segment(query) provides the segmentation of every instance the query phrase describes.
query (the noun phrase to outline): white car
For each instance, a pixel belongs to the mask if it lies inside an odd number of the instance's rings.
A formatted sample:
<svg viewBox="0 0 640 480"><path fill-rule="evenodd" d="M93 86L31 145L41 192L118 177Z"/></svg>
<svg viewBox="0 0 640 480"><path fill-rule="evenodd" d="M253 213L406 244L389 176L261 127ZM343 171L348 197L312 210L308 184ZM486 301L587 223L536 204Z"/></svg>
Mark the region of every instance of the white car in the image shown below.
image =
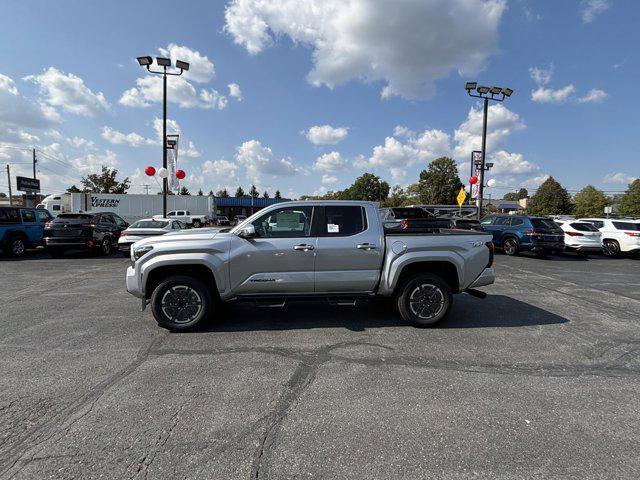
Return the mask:
<svg viewBox="0 0 640 480"><path fill-rule="evenodd" d="M592 223L585 221L580 221L573 219L554 220L564 232L565 251L572 251L581 256L587 256L591 253L602 253L602 235L596 226Z"/></svg>
<svg viewBox="0 0 640 480"><path fill-rule="evenodd" d="M623 253L634 254L636 255L640 253L640 221L632 219L591 218L579 219L582 221L592 223L602 233L603 251L606 255L614 257Z"/></svg>
<svg viewBox="0 0 640 480"><path fill-rule="evenodd" d="M139 240L153 236L163 235L170 232L181 230L186 228L184 224L177 220L165 218L150 218L139 220L135 222L126 229L121 232L118 242L118 247L124 256L129 257L131 245Z"/></svg>

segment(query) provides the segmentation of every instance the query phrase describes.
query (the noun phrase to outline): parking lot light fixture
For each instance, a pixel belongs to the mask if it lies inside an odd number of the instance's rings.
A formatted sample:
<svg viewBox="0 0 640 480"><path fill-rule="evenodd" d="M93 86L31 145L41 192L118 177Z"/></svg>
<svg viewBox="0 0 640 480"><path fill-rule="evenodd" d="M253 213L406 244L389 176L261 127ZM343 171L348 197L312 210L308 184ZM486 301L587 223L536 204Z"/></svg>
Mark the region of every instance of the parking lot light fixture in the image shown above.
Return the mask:
<svg viewBox="0 0 640 480"><path fill-rule="evenodd" d="M162 168L167 169L167 150L168 146L167 141L167 76L178 76L189 69L189 63L177 60L176 65L179 71L168 71L167 67L171 67L171 58L156 57L156 62L158 66L162 67L162 70L151 70L152 60L151 56L144 56L142 57L137 57L138 62L141 66L146 68L150 73L163 75L163 126L162 143L163 157ZM163 178L163 217L166 218L167 212L168 178Z"/></svg>
<svg viewBox="0 0 640 480"><path fill-rule="evenodd" d="M469 96L483 99L483 123L482 138L481 163L477 204L477 217L480 221L482 210L484 187L484 172L493 167L493 163L485 164L486 154L487 118L488 114L488 104L489 100L501 102L513 94L513 90L507 87L500 87L494 86L490 87L484 86L476 86L477 82L465 82L465 89ZM475 87L475 94L472 87Z"/></svg>

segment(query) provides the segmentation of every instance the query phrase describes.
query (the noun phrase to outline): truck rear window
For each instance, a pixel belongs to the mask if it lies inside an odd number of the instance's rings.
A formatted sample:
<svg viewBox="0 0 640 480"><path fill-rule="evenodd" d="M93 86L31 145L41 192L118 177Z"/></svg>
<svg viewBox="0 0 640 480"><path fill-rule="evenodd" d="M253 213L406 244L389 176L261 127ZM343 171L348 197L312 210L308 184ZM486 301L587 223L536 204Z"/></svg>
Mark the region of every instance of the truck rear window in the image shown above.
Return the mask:
<svg viewBox="0 0 640 480"><path fill-rule="evenodd" d="M395 219L416 219L431 218L431 216L424 210L420 208L392 208L393 215Z"/></svg>

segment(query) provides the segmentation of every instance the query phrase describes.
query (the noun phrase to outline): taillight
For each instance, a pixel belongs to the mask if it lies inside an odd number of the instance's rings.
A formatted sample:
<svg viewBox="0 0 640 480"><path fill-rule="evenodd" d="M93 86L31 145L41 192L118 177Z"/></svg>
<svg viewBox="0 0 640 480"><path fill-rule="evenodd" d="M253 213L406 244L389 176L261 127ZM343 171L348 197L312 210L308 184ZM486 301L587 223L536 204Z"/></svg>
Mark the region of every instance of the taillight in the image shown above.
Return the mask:
<svg viewBox="0 0 640 480"><path fill-rule="evenodd" d="M402 220L401 223L401 228L403 229L407 229L409 226L409 224L407 220Z"/></svg>
<svg viewBox="0 0 640 480"><path fill-rule="evenodd" d="M640 233L632 232L624 232L628 235L634 237L640 237Z"/></svg>
<svg viewBox="0 0 640 480"><path fill-rule="evenodd" d="M573 237L582 236L584 236L584 234L576 232L565 232L565 234Z"/></svg>
<svg viewBox="0 0 640 480"><path fill-rule="evenodd" d="M82 227L93 227L97 224L97 220L95 219L93 219L88 222L82 224Z"/></svg>
<svg viewBox="0 0 640 480"><path fill-rule="evenodd" d="M543 233L535 230L526 230L525 233L527 235L543 235Z"/></svg>
<svg viewBox="0 0 640 480"><path fill-rule="evenodd" d="M494 260L494 245L492 241L490 241L485 243L485 244L489 250L489 259L486 268L488 268L492 267Z"/></svg>

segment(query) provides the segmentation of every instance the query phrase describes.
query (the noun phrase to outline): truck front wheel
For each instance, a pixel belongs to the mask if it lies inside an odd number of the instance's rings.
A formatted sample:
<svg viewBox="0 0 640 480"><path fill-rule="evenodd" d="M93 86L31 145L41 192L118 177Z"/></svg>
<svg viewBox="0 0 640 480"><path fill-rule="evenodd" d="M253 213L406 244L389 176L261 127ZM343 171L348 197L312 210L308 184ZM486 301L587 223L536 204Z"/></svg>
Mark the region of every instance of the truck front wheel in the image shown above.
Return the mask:
<svg viewBox="0 0 640 480"><path fill-rule="evenodd" d="M396 299L397 307L400 314L405 321L417 327L424 327L433 325L443 319L449 312L453 303L452 295L450 286L441 278L435 275L429 274L418 274L407 281L402 287Z"/></svg>
<svg viewBox="0 0 640 480"><path fill-rule="evenodd" d="M213 306L211 291L197 278L186 276L172 276L161 282L152 293L151 300L152 313L159 326L174 331L185 331L192 330L203 324L210 314Z"/></svg>

